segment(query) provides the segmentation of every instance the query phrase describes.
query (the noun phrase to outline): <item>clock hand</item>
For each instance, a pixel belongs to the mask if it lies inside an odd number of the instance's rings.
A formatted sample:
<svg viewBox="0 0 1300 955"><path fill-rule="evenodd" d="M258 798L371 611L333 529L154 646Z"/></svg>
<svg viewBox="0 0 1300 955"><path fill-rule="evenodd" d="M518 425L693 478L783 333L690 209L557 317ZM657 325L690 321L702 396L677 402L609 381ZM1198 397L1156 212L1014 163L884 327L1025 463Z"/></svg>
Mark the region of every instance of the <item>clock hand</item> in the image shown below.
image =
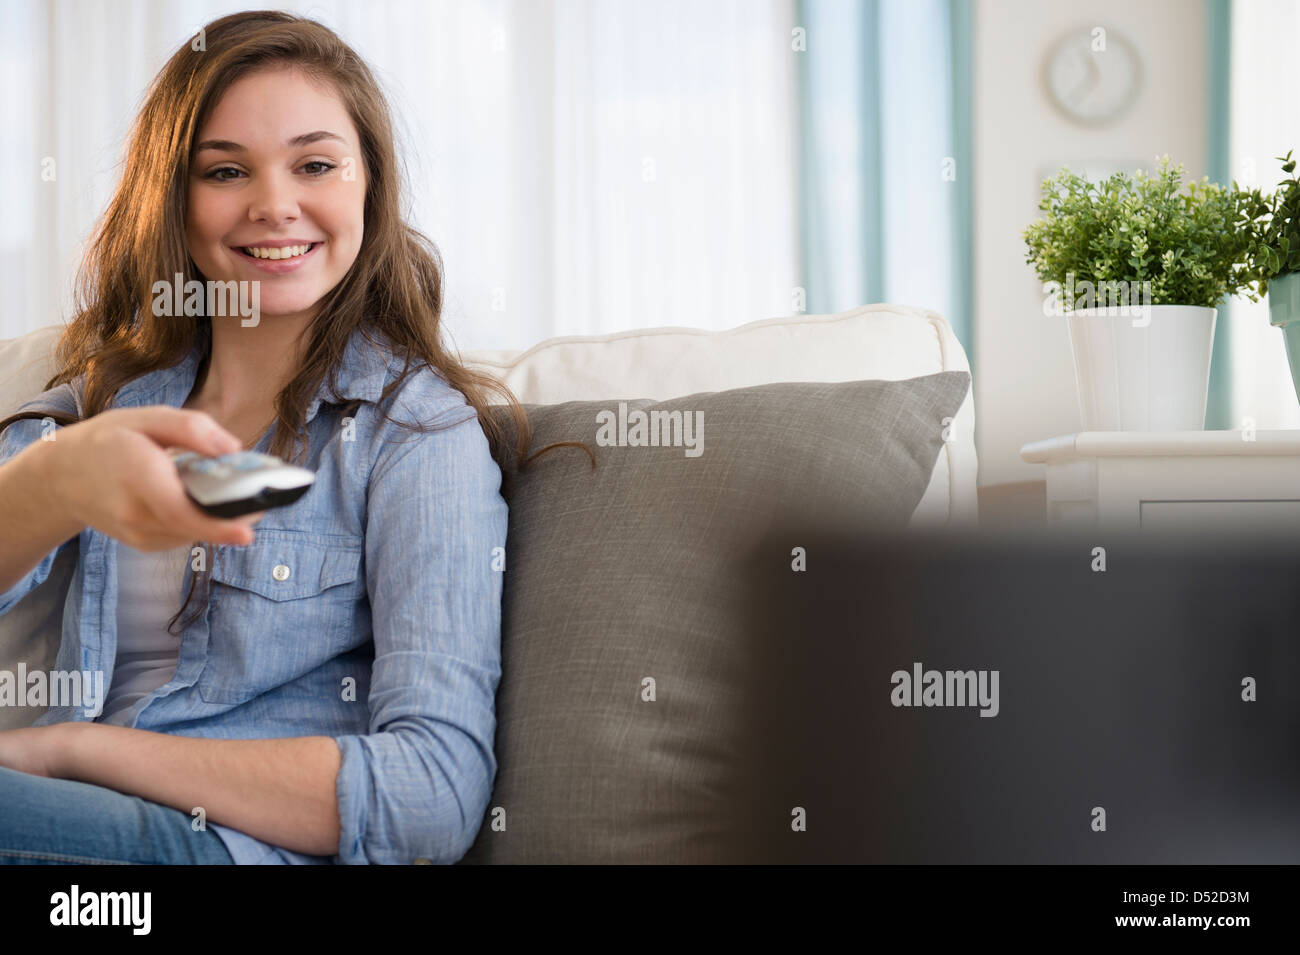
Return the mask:
<svg viewBox="0 0 1300 955"><path fill-rule="evenodd" d="M1079 96L1088 92L1095 88L1100 80L1100 71L1092 54L1075 54L1084 58L1086 66L1085 79L1081 85L1070 91L1068 98L1075 101Z"/></svg>

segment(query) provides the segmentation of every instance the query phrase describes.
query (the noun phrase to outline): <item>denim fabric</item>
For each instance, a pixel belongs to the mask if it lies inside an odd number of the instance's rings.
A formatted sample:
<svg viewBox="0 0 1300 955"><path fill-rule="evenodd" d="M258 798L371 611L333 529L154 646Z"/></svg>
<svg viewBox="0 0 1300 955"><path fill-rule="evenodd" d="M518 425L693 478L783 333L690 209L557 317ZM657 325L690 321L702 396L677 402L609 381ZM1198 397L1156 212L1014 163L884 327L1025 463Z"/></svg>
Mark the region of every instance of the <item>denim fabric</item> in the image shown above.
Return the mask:
<svg viewBox="0 0 1300 955"><path fill-rule="evenodd" d="M336 739L342 760L336 788L342 831L335 856L311 856L289 851L211 822L238 863L366 864L456 861L470 848L483 819L495 777L495 696L500 677L502 565L508 523L500 473L471 405L437 373L423 366L381 402L383 387L400 375L403 361L357 332L352 336L336 379L338 397L362 400L352 421L325 379L307 410L308 465L317 475L312 489L294 504L266 512L249 547L216 546L205 613L182 629L175 677L133 705L124 725L182 736L237 739L323 735ZM116 651L116 541L89 527L80 533L78 567L70 585L56 670L102 671L107 693ZM120 389L111 406L182 405L191 392L202 355L198 341L180 364L133 380ZM81 378L50 390L22 407L81 412ZM29 419L12 424L0 437L0 464L40 437L42 422ZM0 615L49 576L55 550L0 597ZM96 718L86 707L53 706L34 725ZM392 418L438 427L422 434L384 419L381 408ZM256 449L269 450L270 429ZM178 580L177 610L185 594Z"/></svg>
<svg viewBox="0 0 1300 955"><path fill-rule="evenodd" d="M56 865L61 864L232 864L234 858L211 828L194 830L192 817L185 812L99 786L78 781L40 777L0 766L0 864Z"/></svg>

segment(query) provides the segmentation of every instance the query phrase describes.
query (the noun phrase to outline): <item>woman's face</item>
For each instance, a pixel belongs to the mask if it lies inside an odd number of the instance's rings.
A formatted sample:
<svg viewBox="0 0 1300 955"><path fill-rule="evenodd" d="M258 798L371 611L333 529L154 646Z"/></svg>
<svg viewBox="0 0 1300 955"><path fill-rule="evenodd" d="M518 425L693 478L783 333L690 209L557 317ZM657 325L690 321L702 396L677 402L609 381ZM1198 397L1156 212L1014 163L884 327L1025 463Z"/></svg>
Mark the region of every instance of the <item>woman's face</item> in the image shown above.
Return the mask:
<svg viewBox="0 0 1300 955"><path fill-rule="evenodd" d="M259 307L262 316L285 316L309 321L315 314L318 301L339 283L355 260L362 241L366 181L358 135L341 101L329 90L318 87L289 67L245 75L225 92L197 136L189 181L186 233L189 254L207 280L259 281ZM249 247L259 249L261 257L250 256ZM301 252L309 244L310 251L289 258L290 252Z"/></svg>

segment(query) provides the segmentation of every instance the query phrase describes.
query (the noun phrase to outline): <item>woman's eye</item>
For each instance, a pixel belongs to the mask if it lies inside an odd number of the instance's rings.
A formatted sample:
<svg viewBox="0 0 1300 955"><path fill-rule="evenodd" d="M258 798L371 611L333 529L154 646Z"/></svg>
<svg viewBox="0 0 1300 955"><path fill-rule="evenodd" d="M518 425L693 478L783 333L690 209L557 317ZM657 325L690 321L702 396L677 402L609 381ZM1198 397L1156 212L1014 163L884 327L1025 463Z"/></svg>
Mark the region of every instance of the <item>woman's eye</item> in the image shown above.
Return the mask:
<svg viewBox="0 0 1300 955"><path fill-rule="evenodd" d="M220 182L229 182L241 175L241 171L233 167L219 167L208 172L204 178ZM321 161L310 161L299 168L307 171L307 175L313 177L321 177L337 167L333 164ZM229 177L220 175L226 172L235 174ZM311 167L319 167L314 172Z"/></svg>

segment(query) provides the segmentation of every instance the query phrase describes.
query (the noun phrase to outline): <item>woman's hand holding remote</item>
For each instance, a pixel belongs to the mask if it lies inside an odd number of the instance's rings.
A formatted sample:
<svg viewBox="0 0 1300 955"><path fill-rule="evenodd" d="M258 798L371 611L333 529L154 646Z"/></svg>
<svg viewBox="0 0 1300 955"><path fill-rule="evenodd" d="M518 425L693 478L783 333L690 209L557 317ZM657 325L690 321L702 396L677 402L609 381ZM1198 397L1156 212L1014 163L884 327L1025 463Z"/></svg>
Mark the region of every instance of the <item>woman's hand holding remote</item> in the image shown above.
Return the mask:
<svg viewBox="0 0 1300 955"><path fill-rule="evenodd" d="M205 412L158 405L107 411L56 431L43 463L50 491L80 526L90 526L140 551L162 551L200 540L217 544L248 545L255 539L251 528L266 512L259 511L231 519L219 519L204 514L187 495L167 448L180 447L210 457L241 450L240 442Z"/></svg>

